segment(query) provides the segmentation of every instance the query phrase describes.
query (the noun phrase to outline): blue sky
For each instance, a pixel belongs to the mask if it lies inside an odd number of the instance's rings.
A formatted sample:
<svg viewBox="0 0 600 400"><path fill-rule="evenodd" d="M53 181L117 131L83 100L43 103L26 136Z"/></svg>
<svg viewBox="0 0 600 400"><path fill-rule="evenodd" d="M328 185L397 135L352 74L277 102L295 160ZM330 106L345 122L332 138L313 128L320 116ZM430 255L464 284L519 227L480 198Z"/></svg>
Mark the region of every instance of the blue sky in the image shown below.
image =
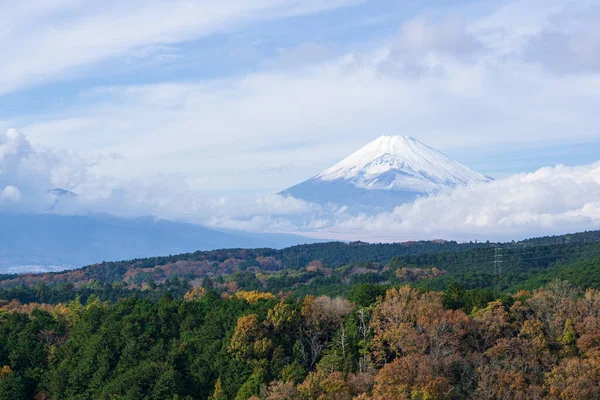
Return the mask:
<svg viewBox="0 0 600 400"><path fill-rule="evenodd" d="M244 1L132 0L127 2L79 0L26 0L2 5L0 43L3 50L3 72L0 76L0 132L16 129L21 136L7 135L0 156L0 186L20 187L24 200L29 192L59 186L78 192L93 205L109 203L114 207L125 202L153 214L183 200L185 210L163 216L204 222L213 217L203 211L231 203L230 196L268 196L310 177L382 134L410 135L482 172L498 179L556 164L585 165L600 159L600 27L600 6L594 0L481 0L266 0ZM276 207L271 202L252 207ZM285 203L293 211L302 205Z"/></svg>

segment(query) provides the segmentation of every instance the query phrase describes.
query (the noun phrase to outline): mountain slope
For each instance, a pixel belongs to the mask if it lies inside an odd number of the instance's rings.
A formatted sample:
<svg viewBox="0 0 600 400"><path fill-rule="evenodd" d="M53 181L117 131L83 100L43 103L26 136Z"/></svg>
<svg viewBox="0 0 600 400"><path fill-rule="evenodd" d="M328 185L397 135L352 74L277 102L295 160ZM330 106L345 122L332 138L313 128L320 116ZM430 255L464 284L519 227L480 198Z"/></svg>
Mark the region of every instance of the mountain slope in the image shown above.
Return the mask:
<svg viewBox="0 0 600 400"><path fill-rule="evenodd" d="M315 240L293 235L270 235L223 232L210 229L197 225L155 219L151 217L128 219L105 215L65 216L50 214L0 214L0 272L18 272L55 270L82 266L96 262L183 253L192 251L225 248L284 247L297 244L315 242Z"/></svg>
<svg viewBox="0 0 600 400"><path fill-rule="evenodd" d="M416 197L437 192L444 189L473 184L489 182L490 178L475 171L409 136L381 136L338 163L312 178L282 192L305 200L320 203L329 203L364 206L388 206L413 201Z"/></svg>

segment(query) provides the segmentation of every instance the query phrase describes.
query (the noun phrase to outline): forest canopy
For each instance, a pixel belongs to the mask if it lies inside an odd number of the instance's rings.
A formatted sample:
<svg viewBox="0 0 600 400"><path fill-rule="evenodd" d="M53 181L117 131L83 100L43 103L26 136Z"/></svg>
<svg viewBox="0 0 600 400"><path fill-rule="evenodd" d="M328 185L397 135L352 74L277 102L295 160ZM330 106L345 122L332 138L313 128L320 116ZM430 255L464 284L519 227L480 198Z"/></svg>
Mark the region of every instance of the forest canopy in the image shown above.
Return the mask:
<svg viewBox="0 0 600 400"><path fill-rule="evenodd" d="M424 399L600 399L600 257L596 231L567 237L543 238L522 243L496 244L421 243L396 245L338 244L299 246L290 250L229 250L95 265L66 273L3 277L0 293L0 399Z"/></svg>

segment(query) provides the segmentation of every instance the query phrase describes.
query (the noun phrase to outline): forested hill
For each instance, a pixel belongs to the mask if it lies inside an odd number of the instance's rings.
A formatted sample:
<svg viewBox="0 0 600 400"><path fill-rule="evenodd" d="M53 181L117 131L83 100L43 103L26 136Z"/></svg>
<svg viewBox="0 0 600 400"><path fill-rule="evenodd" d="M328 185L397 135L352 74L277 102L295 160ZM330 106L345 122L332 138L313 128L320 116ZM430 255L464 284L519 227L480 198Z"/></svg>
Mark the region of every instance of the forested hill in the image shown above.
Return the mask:
<svg viewBox="0 0 600 400"><path fill-rule="evenodd" d="M344 243L340 242L319 243L293 246L280 250L267 248L249 249L225 249L137 259L115 262L103 262L74 270L36 274L10 274L0 275L0 284L6 286L31 283L37 281L57 283L79 283L93 280L110 284L116 281L127 280L133 276L145 275L151 270L159 269L169 276L185 276L191 279L213 275L231 274L238 271L255 270L275 271L285 269L301 269L306 267L312 262L318 262L329 268L335 268L349 263L372 262L384 264L394 257L430 253L441 253L456 252L479 248L491 248L495 244L487 243L461 243L439 240L437 241L420 241L386 244L371 244L363 242Z"/></svg>
<svg viewBox="0 0 600 400"><path fill-rule="evenodd" d="M255 400L522 399L599 399L600 393L600 244L597 231L511 243L486 243L422 242L398 244L330 243L283 249L225 250L93 265L79 270L40 275L4 276L0 282L0 399L106 399Z"/></svg>
<svg viewBox="0 0 600 400"><path fill-rule="evenodd" d="M510 243L519 246L536 246L541 245L564 244L579 242L590 243L600 242L600 230L595 231L588 231L584 232L560 235L540 237L523 240L516 243Z"/></svg>
<svg viewBox="0 0 600 400"><path fill-rule="evenodd" d="M85 298L93 294L103 300L114 300L132 295L157 298L165 291L179 298L191 287L204 286L218 291L255 290L273 292L291 292L297 295L312 294L346 295L355 284L367 283L371 284L396 285L407 282L426 289L443 290L455 282L467 289L486 289L506 292L535 288L556 278L565 279L578 286L600 287L600 232L595 231L568 235L531 239L522 242L500 243L461 243L445 241L425 241L390 244L344 243L337 242L295 246L281 250L267 249L230 249L115 262L105 262L75 270L53 273L0 276L0 299L25 301L62 302L70 300L77 294Z"/></svg>

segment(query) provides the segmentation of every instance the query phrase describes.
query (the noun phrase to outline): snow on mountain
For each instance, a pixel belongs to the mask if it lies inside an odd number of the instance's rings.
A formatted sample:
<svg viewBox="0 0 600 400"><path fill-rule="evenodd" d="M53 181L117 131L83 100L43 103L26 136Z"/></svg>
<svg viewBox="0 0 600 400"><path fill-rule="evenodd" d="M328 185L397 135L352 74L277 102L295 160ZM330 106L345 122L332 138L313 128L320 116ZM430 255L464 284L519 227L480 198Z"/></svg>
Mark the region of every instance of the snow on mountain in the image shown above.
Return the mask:
<svg viewBox="0 0 600 400"><path fill-rule="evenodd" d="M340 162L315 177L324 181L333 181L337 179L343 179L351 181L356 187L368 189L406 190L427 193L436 191L443 187L465 186L477 182L488 182L490 178L481 174L450 158L430 147L409 136L381 136Z"/></svg>
<svg viewBox="0 0 600 400"><path fill-rule="evenodd" d="M445 189L477 183L489 182L491 178L477 172L409 136L381 136L338 163L312 178L283 192L299 198L320 203L352 204L367 206L375 205L379 206L394 205L414 200L417 196L430 194Z"/></svg>

